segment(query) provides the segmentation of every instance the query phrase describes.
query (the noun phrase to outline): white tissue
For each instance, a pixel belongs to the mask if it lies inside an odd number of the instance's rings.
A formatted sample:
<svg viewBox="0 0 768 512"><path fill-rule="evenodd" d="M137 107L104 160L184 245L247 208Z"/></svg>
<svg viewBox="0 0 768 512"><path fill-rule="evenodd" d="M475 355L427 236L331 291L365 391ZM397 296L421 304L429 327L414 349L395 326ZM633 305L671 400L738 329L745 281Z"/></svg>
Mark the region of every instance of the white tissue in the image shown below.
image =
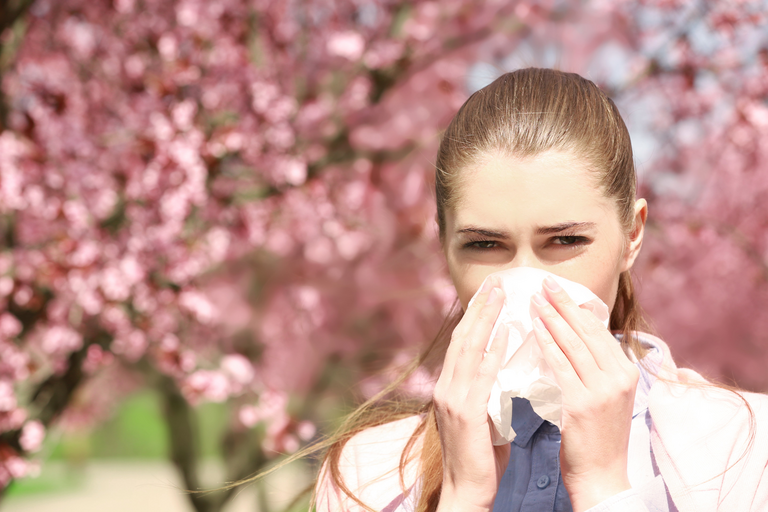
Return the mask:
<svg viewBox="0 0 768 512"><path fill-rule="evenodd" d="M540 269L521 267L492 274L498 279L505 294L504 304L492 332L488 345L489 347L500 324L506 324L509 329L509 342L503 367L499 372L488 402L488 413L494 425L493 445L502 445L515 440L516 434L511 426L513 410L512 397L527 398L536 414L557 426L561 427L562 393L551 370L543 358L534 336L532 322L536 315L530 301L533 294L541 291L544 278L551 274L578 306L589 302L594 314L608 327L609 309L597 296L584 286Z"/></svg>

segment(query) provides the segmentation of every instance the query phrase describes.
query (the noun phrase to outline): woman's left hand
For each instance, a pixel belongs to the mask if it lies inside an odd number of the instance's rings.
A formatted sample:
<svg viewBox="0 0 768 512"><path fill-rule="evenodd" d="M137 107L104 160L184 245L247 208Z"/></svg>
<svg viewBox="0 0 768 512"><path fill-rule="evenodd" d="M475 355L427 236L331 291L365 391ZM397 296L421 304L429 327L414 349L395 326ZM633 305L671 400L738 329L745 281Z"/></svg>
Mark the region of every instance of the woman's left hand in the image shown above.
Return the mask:
<svg viewBox="0 0 768 512"><path fill-rule="evenodd" d="M541 320L534 321L534 331L539 345L563 392L560 462L563 481L569 494L574 512L583 511L630 487L627 472L627 457L634 398L640 372L623 351L620 344L592 312L578 307L554 279L548 278L544 282L545 297L539 293L534 296L533 302Z"/></svg>

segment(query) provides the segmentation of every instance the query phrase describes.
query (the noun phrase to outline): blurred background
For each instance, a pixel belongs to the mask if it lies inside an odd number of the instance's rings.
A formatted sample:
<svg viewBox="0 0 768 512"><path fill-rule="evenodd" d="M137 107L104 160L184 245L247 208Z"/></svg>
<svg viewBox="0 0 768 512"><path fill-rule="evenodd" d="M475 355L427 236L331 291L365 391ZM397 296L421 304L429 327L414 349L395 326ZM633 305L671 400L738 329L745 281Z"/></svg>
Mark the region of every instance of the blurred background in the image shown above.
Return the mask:
<svg viewBox="0 0 768 512"><path fill-rule="evenodd" d="M2 511L107 510L181 511L304 510L317 461L302 461L255 485L233 491L191 496L183 490L212 488L267 468L336 427L342 415L391 379L435 334L455 298L436 237L432 188L434 156L439 135L466 97L504 72L532 65L578 72L598 83L617 103L631 131L642 194L650 203L649 233L635 275L644 309L681 364L722 382L757 391L768 390L768 1L596 0L592 1L202 0L2 0L0 6L0 502ZM431 376L424 370L406 384L415 394Z"/></svg>

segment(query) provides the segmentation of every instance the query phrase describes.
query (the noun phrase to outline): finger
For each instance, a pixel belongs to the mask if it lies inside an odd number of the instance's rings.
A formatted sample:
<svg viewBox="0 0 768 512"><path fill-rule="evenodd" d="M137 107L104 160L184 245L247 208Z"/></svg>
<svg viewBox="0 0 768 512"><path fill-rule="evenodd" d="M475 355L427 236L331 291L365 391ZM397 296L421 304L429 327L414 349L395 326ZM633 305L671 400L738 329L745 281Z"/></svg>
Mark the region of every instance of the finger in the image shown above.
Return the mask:
<svg viewBox="0 0 768 512"><path fill-rule="evenodd" d="M495 279L489 277L483 284L478 293L468 307L461 320L454 330L451 336L451 340L447 351L440 377L438 380L438 386L444 377L449 380L453 375L455 363L462 345L466 337L466 333L470 332L472 326L485 303L490 292L493 288L495 283Z"/></svg>
<svg viewBox="0 0 768 512"><path fill-rule="evenodd" d="M563 352L582 381L586 384L590 378L595 377L600 370L590 350L581 338L571 327L560 314L540 293L535 293L532 300L541 320L553 339Z"/></svg>
<svg viewBox="0 0 768 512"><path fill-rule="evenodd" d="M615 360L625 367L634 367L634 364L626 352L620 340L616 338L612 332L606 327L596 312L595 314L594 305L587 303L578 306L583 310L587 322L593 326L595 330L607 331L610 337L605 336L606 343L609 347L605 348L605 353L613 355ZM602 367L600 360L598 360L598 364Z"/></svg>
<svg viewBox="0 0 768 512"><path fill-rule="evenodd" d="M489 276L483 283L480 289L472 299L469 304L462 318L462 320L456 328L454 334L461 338L465 336L471 331L472 327L489 296L491 290L495 287L499 286L498 278L495 276Z"/></svg>
<svg viewBox="0 0 768 512"><path fill-rule="evenodd" d="M605 370L615 367L616 363L623 365L629 361L621 349L620 345L606 327L593 313L578 306L550 275L544 281L544 288L549 302L588 348L599 368Z"/></svg>
<svg viewBox="0 0 768 512"><path fill-rule="evenodd" d="M484 353L477 370L475 382L469 394L480 400L487 402L493 385L501 368L505 362L509 336L509 329L506 325L501 323L487 352Z"/></svg>
<svg viewBox="0 0 768 512"><path fill-rule="evenodd" d="M584 384L571 363L555 340L549 332L540 318L533 319L534 335L545 360L554 373L558 384L563 389L568 389L576 392L585 388Z"/></svg>
<svg viewBox="0 0 768 512"><path fill-rule="evenodd" d="M480 310L470 332L465 338L458 353L454 368L453 379L458 386L469 386L477 376L478 368L482 360L491 337L493 326L502 308L504 300L504 294L501 288L496 287L491 290L484 305Z"/></svg>

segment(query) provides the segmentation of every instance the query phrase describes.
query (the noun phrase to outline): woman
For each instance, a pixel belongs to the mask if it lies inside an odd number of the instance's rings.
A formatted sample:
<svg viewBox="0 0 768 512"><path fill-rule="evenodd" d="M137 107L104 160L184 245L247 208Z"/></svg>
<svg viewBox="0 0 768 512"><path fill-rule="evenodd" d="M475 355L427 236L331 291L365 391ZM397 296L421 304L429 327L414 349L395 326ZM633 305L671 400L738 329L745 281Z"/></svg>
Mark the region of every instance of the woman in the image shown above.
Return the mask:
<svg viewBox="0 0 768 512"><path fill-rule="evenodd" d="M388 417L369 402L347 423L328 452L316 492L317 510L559 511L768 510L768 400L766 396L738 392L711 385L692 371L676 368L663 341L639 331L644 325L629 273L641 247L647 213L646 201L635 197L635 174L629 135L614 103L591 82L573 74L528 68L504 75L468 99L445 132L437 156L436 193L440 236L448 267L464 313L450 336L439 337L429 350L445 360L431 402L418 409L401 408ZM543 420L530 410L516 404L512 424L519 437L506 446L493 446L486 405L506 347L503 332L484 350L504 298L500 287L489 278L470 306L469 301L489 274L512 267L535 267L585 285L611 308L610 331L588 310L577 307L554 280L547 279L531 304L541 319L534 322L536 339L563 392L562 430Z"/></svg>

